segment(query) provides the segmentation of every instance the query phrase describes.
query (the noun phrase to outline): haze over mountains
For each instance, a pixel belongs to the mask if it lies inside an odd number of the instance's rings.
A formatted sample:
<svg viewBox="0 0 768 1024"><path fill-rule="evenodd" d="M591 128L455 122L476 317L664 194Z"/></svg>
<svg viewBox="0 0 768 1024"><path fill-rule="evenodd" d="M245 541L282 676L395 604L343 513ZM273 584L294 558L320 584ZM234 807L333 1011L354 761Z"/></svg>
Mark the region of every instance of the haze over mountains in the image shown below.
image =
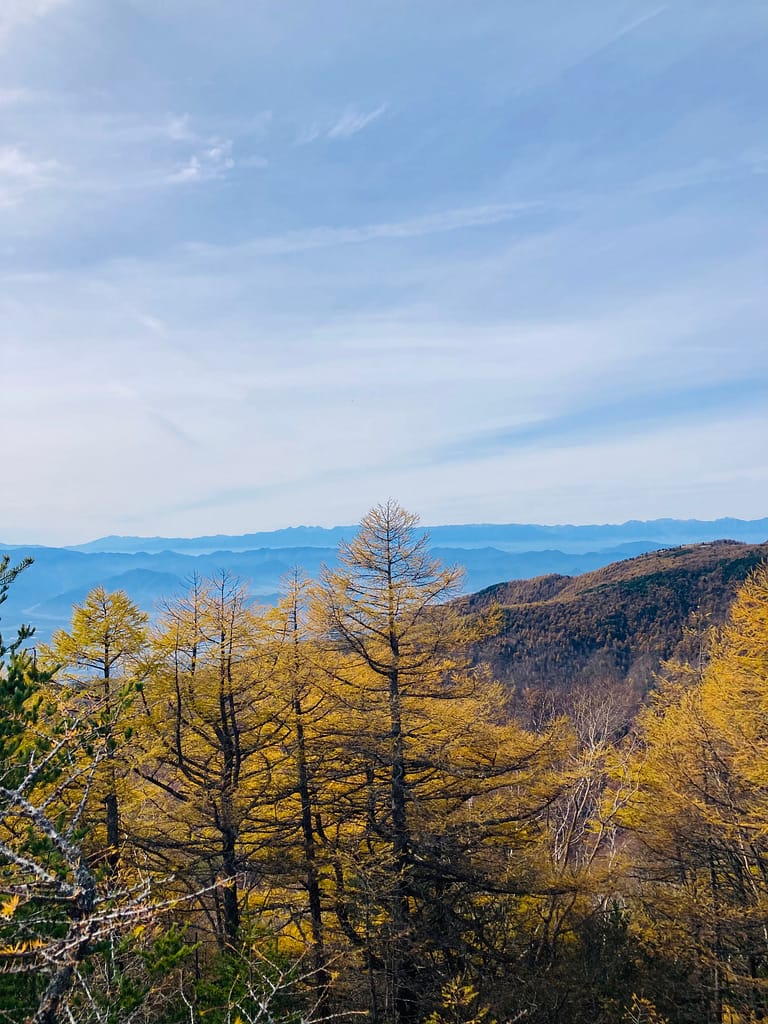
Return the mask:
<svg viewBox="0 0 768 1024"><path fill-rule="evenodd" d="M334 564L338 543L353 536L357 526L322 527L303 526L237 536L216 535L192 538L134 537L110 536L67 548L0 544L0 551L11 551L15 560L30 554L35 564L17 580L2 611L2 628L8 633L22 621L33 623L41 640L69 621L73 604L82 600L94 585L103 584L108 590L123 589L141 606L152 612L163 599L183 591L192 575L207 576L224 569L247 580L255 597L264 602L274 601L284 577L298 566L308 575L315 576L323 564ZM457 563L465 568L464 593L471 593L501 582L550 574L577 576L630 557L667 547L725 539L754 544L768 540L768 518L750 521L729 518L712 521L663 519L599 525L474 524L427 527L435 556L447 563Z"/></svg>
<svg viewBox="0 0 768 1024"><path fill-rule="evenodd" d="M671 545L725 538L759 543L768 533L768 518L751 521L729 518L707 521L664 518L648 521L630 521L619 524L580 525L488 524L443 525L424 527L422 532L428 532L435 546L470 548L489 546L504 551L531 551L554 547L561 551L575 553L591 549L600 550L612 545L646 542ZM333 548L356 532L357 525L331 527L301 526L237 536L217 535L188 538L110 536L67 548L87 553L106 552L153 552L170 551L200 554L222 550L239 551L261 548L299 548L312 547Z"/></svg>

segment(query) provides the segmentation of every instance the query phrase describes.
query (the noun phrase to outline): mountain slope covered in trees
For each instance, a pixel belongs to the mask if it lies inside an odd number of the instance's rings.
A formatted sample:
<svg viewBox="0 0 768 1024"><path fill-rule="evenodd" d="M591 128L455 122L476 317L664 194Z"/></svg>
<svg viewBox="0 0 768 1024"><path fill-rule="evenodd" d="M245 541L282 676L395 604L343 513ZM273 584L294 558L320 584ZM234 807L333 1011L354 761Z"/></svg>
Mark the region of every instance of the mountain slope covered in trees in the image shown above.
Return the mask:
<svg viewBox="0 0 768 1024"><path fill-rule="evenodd" d="M725 540L661 550L614 563L577 577L552 575L494 585L459 601L462 609L478 613L494 609L492 632L475 646L476 659L489 663L493 676L518 692L567 690L577 685L618 684L641 696L649 688L662 660L677 655L691 660L707 625L721 623L738 588L757 565L768 558L768 544L750 545Z"/></svg>

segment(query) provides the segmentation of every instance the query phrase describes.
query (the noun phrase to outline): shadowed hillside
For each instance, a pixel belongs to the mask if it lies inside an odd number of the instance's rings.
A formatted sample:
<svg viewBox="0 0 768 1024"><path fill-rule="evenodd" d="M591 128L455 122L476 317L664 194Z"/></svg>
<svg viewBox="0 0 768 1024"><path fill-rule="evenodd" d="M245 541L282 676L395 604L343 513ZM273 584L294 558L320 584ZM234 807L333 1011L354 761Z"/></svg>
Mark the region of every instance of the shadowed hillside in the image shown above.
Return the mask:
<svg viewBox="0 0 768 1024"><path fill-rule="evenodd" d="M489 663L494 674L521 694L530 688L561 692L583 684L620 683L639 695L647 690L661 661L673 655L692 656L696 630L722 621L738 586L758 563L768 559L768 544L751 545L726 540L661 550L612 564L577 577L553 575L495 585L461 600L461 607L472 612L498 611L498 624L492 636L477 645L476 660Z"/></svg>

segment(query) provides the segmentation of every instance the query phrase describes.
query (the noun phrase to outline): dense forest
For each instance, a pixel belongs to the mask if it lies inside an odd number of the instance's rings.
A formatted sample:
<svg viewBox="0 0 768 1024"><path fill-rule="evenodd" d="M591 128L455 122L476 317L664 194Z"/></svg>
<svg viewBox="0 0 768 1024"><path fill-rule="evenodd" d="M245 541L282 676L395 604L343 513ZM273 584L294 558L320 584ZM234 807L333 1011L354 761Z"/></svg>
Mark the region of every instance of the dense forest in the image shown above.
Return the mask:
<svg viewBox="0 0 768 1024"><path fill-rule="evenodd" d="M243 583L227 574L191 581L187 593L167 602L155 623L123 593L97 588L73 610L71 625L35 650L26 629L0 647L0 1015L8 1021L179 1024L321 1021L361 1017L379 1024L490 1024L500 1022L599 1024L736 1024L768 1017L768 570L758 565L737 588L725 623L713 626L688 603L678 623L696 634L661 666L638 706L595 667L587 686L556 688L539 715L519 715L519 696L481 655L503 636L513 665L516 641L509 594L456 602L461 573L434 560L414 517L390 501L370 511L334 566L310 581L293 574L277 607L255 607ZM549 606L573 584L550 579L531 583L530 603ZM0 594L26 568L0 561ZM595 599L604 610L617 597L606 581ZM653 599L662 612L683 600L662 591ZM572 657L564 631L563 658Z"/></svg>
<svg viewBox="0 0 768 1024"><path fill-rule="evenodd" d="M458 600L467 613L496 609L494 629L476 641L474 659L490 666L493 676L518 694L518 710L521 714L527 700L540 703L555 691L559 700L573 689L603 687L624 692L628 701L640 701L654 684L661 662L673 657L681 661L695 658L709 626L722 624L739 586L759 564L768 559L768 545L721 541L675 547L642 554L575 577L552 574L538 578L499 584Z"/></svg>

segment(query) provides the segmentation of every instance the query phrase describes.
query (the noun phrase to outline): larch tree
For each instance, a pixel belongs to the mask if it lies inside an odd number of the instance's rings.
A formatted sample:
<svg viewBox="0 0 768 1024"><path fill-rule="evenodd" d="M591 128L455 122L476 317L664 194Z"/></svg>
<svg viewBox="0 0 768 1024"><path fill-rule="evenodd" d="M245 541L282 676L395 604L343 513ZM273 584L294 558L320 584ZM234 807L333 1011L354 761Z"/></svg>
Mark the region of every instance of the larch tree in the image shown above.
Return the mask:
<svg viewBox="0 0 768 1024"><path fill-rule="evenodd" d="M460 580L460 571L443 567L429 554L426 537L417 531L417 518L391 500L372 509L362 520L358 535L339 549L340 569L324 572L320 600L328 639L350 659L345 683L362 691L363 708L368 700L375 706L369 710L385 724L386 746L377 753L381 764L370 767L371 776L378 769L386 769L389 811L387 829L391 852L392 885L390 911L394 932L392 972L392 1001L395 1019L402 1024L415 1020L418 1013L411 911L413 856L410 814L412 780L408 776L406 742L410 723L404 720L409 700L416 691L422 698L440 695L446 677L445 660L455 640L455 626L441 613L440 604L456 593ZM370 800L376 800L371 778Z"/></svg>
<svg viewBox="0 0 768 1024"><path fill-rule="evenodd" d="M107 948L119 943L126 933L154 918L148 885L144 879L115 885L111 872L100 871L87 849L87 812L113 757L114 702L103 692L76 703L52 700L52 670L45 671L22 645L34 632L25 626L9 646L0 642L0 895L0 973L7 984L0 985L0 1011L4 1018L41 1024L55 1024L64 1018L72 1020L76 1004L87 1014L100 1012L84 979ZM24 563L8 573L8 559L0 559L0 601Z"/></svg>
<svg viewBox="0 0 768 1024"><path fill-rule="evenodd" d="M280 711L287 700L274 692L275 653L268 625L255 611L241 582L224 573L209 581L194 580L188 594L168 604L153 637L153 670L142 695L145 713L140 729L145 754L138 772L146 784L135 817L137 840L161 868L178 876L189 892L208 891L203 903L221 948L237 950L241 931L243 880L260 877L266 859L279 857L274 842L274 777L285 756L281 744L287 732Z"/></svg>
<svg viewBox="0 0 768 1024"><path fill-rule="evenodd" d="M633 870L645 875L644 905L650 930L661 931L663 944L675 947L699 973L706 1020L719 1023L738 1013L741 1019L763 1019L768 1011L768 989L764 981L768 966L768 840L765 823L768 807L768 568L758 569L738 593L725 626L712 642L708 664L688 680L664 687L640 718L642 747L635 758L633 793L621 817L639 852Z"/></svg>
<svg viewBox="0 0 768 1024"><path fill-rule="evenodd" d="M369 970L384 974L383 1004L371 983L371 1012L403 1024L410 1024L432 1006L438 972L460 971L468 932L479 922L478 912L493 892L508 894L528 891L510 876L510 850L527 842L525 823L550 796L541 754L551 740L527 734L509 723L502 690L466 666L462 648L470 636L450 600L460 587L461 571L443 566L430 553L428 536L417 528L417 517L390 501L369 511L354 539L340 547L339 568L324 571L316 596L317 624L327 646L341 656L333 668L332 696L346 711L336 740L347 775L337 783L336 813L347 802L348 875L371 903L346 918L361 927Z"/></svg>
<svg viewBox="0 0 768 1024"><path fill-rule="evenodd" d="M28 739L28 731L35 714L33 703L50 676L42 670L34 656L23 646L35 633L31 627L22 624L13 640L6 642L0 633L0 765L4 766L17 758ZM32 559L27 558L12 567L10 556L6 554L0 557L0 606L5 602L10 587L16 578L32 564Z"/></svg>
<svg viewBox="0 0 768 1024"><path fill-rule="evenodd" d="M314 983L318 1009L325 1005L331 978L327 955L321 879L324 857L319 790L325 785L320 766L326 759L329 707L330 703L319 684L318 653L307 624L309 585L296 570L289 581L286 592L269 619L272 624L272 643L275 649L274 670L275 684L286 700L279 712L286 731L282 743L286 756L276 794L277 817L283 830L277 838L286 855L287 867L303 875L303 885L306 890L310 925Z"/></svg>
<svg viewBox="0 0 768 1024"><path fill-rule="evenodd" d="M119 793L119 779L126 774L124 756L117 751L124 738L120 731L124 724L130 734L130 728L124 720L138 677L138 669L148 641L148 616L121 590L110 593L101 585L89 592L83 604L75 605L69 630L56 630L49 646L41 647L41 658L55 674L59 684L67 684L63 698L87 710L89 704L99 704L105 732L106 757L104 761L104 794L106 841L106 861L115 870L119 861L122 832Z"/></svg>

